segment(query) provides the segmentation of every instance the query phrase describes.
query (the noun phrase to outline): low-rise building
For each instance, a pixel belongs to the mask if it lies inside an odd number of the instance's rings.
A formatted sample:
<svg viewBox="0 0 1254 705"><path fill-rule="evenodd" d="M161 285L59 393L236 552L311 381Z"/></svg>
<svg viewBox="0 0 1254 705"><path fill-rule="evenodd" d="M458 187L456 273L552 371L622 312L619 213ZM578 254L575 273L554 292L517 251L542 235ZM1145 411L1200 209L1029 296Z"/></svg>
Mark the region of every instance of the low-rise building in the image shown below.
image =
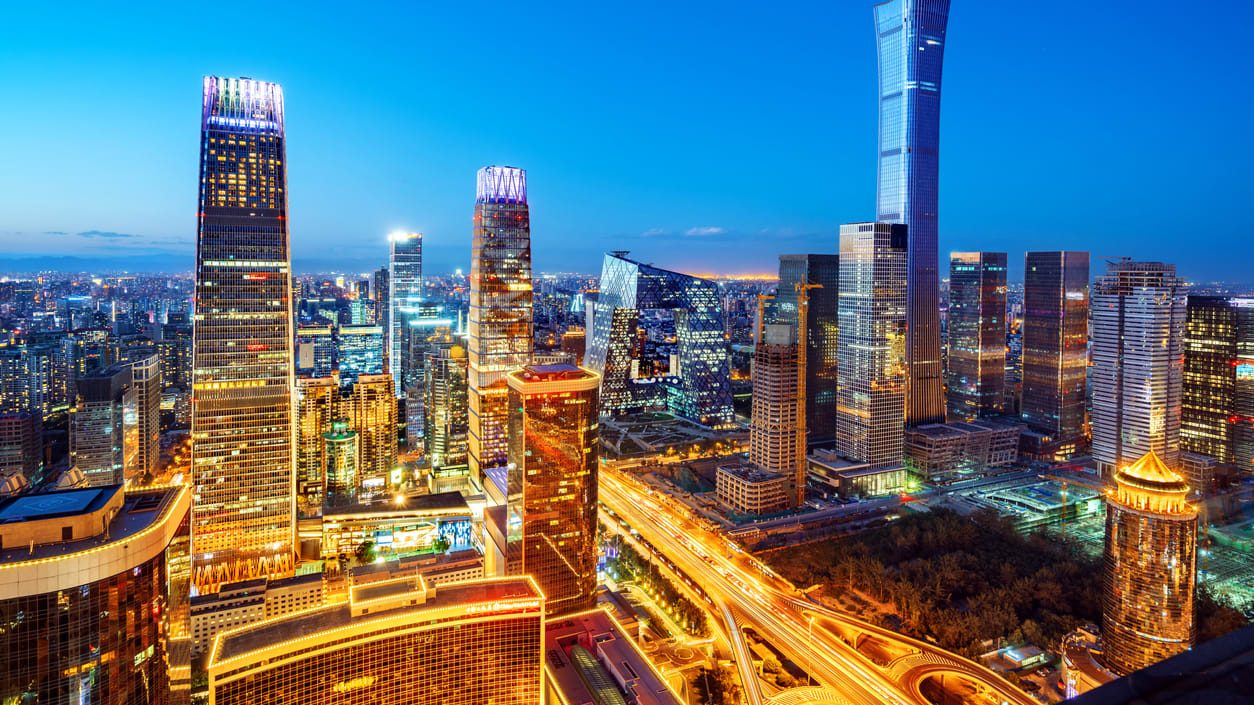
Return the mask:
<svg viewBox="0 0 1254 705"><path fill-rule="evenodd" d="M946 484L985 475L997 469L1012 465L1017 461L1019 440L1022 429L1021 425L982 420L942 424L927 424L907 429L905 439L905 465L911 475L931 484Z"/></svg>
<svg viewBox="0 0 1254 705"><path fill-rule="evenodd" d="M635 705L681 705L684 701L674 692L637 645L607 611L599 608L554 619L547 623L544 641L546 702L558 705L583 705L593 703L631 703Z"/></svg>
<svg viewBox="0 0 1254 705"><path fill-rule="evenodd" d="M220 633L301 611L322 606L325 594L323 578L320 572L273 580L260 578L221 585L219 592L191 597L192 654L198 656L211 646L215 637Z"/></svg>
<svg viewBox="0 0 1254 705"><path fill-rule="evenodd" d="M359 585L402 577L413 577L422 576L426 584L433 585L480 579L484 577L484 558L477 550L466 549L447 553L418 555L355 567L349 570L350 579L354 585Z"/></svg>
<svg viewBox="0 0 1254 705"><path fill-rule="evenodd" d="M807 457L807 477L811 482L844 499L880 497L903 492L907 485L907 474L904 466L888 467L877 467L867 463L853 461L843 458L833 450L817 449Z"/></svg>
<svg viewBox="0 0 1254 705"><path fill-rule="evenodd" d="M718 468L716 479L716 495L718 499L735 511L744 514L763 514L782 511L788 509L790 505L788 493L788 478L778 473L767 471L746 463L730 465L723 465Z"/></svg>
<svg viewBox="0 0 1254 705"><path fill-rule="evenodd" d="M474 547L471 508L459 492L442 492L433 494L403 496L398 500L325 509L321 524L322 528L321 556L328 560L353 555L359 546L368 541L373 543L375 550L386 557L407 555L422 552L438 552L435 545L440 542L447 544L446 550L460 550Z"/></svg>

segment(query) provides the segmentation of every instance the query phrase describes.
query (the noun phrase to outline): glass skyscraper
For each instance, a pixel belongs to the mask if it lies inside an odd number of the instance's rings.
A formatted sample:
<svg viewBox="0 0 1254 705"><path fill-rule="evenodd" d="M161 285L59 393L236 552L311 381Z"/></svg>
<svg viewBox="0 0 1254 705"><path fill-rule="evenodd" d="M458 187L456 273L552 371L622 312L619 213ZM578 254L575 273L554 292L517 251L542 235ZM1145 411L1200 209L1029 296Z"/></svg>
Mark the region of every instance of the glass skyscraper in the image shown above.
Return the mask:
<svg viewBox="0 0 1254 705"><path fill-rule="evenodd" d="M1006 352L1007 253L983 252L960 252L951 254L948 316L947 395L950 420L973 420L981 416L999 413L1004 408Z"/></svg>
<svg viewBox="0 0 1254 705"><path fill-rule="evenodd" d="M204 590L223 582L291 571L294 552L292 405L293 365L292 296L287 209L283 93L277 84L247 79L205 77L203 94L195 306L192 422L194 503L192 517L194 582Z"/></svg>
<svg viewBox="0 0 1254 705"><path fill-rule="evenodd" d="M881 223L842 224L840 236L839 351L839 375L836 416L836 449L844 457L878 467L889 467L902 462L904 449L906 289L907 255L907 229L905 225Z"/></svg>
<svg viewBox="0 0 1254 705"><path fill-rule="evenodd" d="M1044 434L1055 448L1070 445L1072 453L1077 450L1085 434L1085 390L1088 368L1089 252L1050 251L1025 253L1024 310L1022 328L1022 370L1021 420L1037 433Z"/></svg>
<svg viewBox="0 0 1254 705"><path fill-rule="evenodd" d="M482 485L484 470L505 466L507 453L508 393L505 375L529 363L534 348L530 227L525 171L521 168L490 166L479 169L473 228L468 341L469 397L469 463L472 480Z"/></svg>
<svg viewBox="0 0 1254 705"><path fill-rule="evenodd" d="M352 385L360 375L377 375L384 374L384 334L382 326L340 326L336 335L336 363L341 384Z"/></svg>
<svg viewBox="0 0 1254 705"><path fill-rule="evenodd" d="M593 317L592 338L585 357L588 367L602 375L601 406L603 413L616 414L662 405L675 414L718 429L734 423L730 384L728 350L723 328L723 306L716 283L629 260L622 251L605 255ZM661 381L634 382L633 367L640 316L643 310L671 311L673 315L678 358L678 375L673 371Z"/></svg>
<svg viewBox="0 0 1254 705"><path fill-rule="evenodd" d="M389 275L388 333L389 355L388 367L393 379L397 396L404 396L406 377L406 366L410 361L405 349L408 337L405 328L406 319L416 312L423 299L422 268L422 250L423 236L419 233L394 233L389 237L391 245Z"/></svg>
<svg viewBox="0 0 1254 705"><path fill-rule="evenodd" d="M938 248L938 190L941 83L949 0L890 0L875 6L879 77L879 100L877 221L908 225L908 268L906 350L908 369L906 422L913 424L940 422L945 419L945 400L943 395L939 313Z"/></svg>
<svg viewBox="0 0 1254 705"><path fill-rule="evenodd" d="M780 280L774 306L776 322L798 325L798 284L818 285L808 290L807 341L805 382L807 439L810 444L828 442L835 438L835 414L837 381L838 347L837 305L839 286L839 254L802 254L798 255L780 255L779 270Z"/></svg>
<svg viewBox="0 0 1254 705"><path fill-rule="evenodd" d="M1189 296L1187 300L1181 433L1182 449L1210 456L1222 463L1234 464L1248 472L1254 467L1254 299L1222 296Z"/></svg>

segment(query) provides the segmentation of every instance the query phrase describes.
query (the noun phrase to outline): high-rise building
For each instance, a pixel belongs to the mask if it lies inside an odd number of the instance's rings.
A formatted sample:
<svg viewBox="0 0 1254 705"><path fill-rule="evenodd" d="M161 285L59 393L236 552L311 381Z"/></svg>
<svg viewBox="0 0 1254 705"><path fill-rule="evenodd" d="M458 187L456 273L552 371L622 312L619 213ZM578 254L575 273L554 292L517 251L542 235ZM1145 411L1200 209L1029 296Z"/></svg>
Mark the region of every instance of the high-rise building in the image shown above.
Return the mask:
<svg viewBox="0 0 1254 705"><path fill-rule="evenodd" d="M293 372L292 288L288 227L283 93L277 84L247 79L205 77L203 97L195 307L192 429L193 449L192 475L197 498L192 513L194 583L207 590L220 582L290 572L294 555Z"/></svg>
<svg viewBox="0 0 1254 705"><path fill-rule="evenodd" d="M69 415L69 446L71 467L77 467L92 486L121 485L125 480L125 434L124 413L125 397L131 390L132 379L130 366L119 363L76 378L76 397Z"/></svg>
<svg viewBox="0 0 1254 705"><path fill-rule="evenodd" d="M336 344L333 326L301 326L296 330L295 349L295 370L300 376L321 377L330 376L334 368Z"/></svg>
<svg viewBox="0 0 1254 705"><path fill-rule="evenodd" d="M472 480L482 485L485 470L505 465L507 456L508 392L505 375L529 363L534 348L530 227L525 171L521 168L489 166L478 170L472 246L468 350L469 387L469 463Z"/></svg>
<svg viewBox="0 0 1254 705"><path fill-rule="evenodd" d="M627 258L625 252L606 253L592 323L592 337L586 355L587 366L602 375L601 408L605 414L621 414L640 409L660 407L707 426L719 428L734 424L727 344L723 326L723 308L718 286L714 282L644 264ZM641 311L667 311L673 315L678 363L664 377L638 381L633 371L639 364L639 341Z"/></svg>
<svg viewBox="0 0 1254 705"><path fill-rule="evenodd" d="M1254 469L1254 299L1218 296L1191 296L1187 297L1181 432L1181 445L1183 450L1210 456L1222 463L1234 464L1247 471ZM1206 490L1194 485L1193 490Z"/></svg>
<svg viewBox="0 0 1254 705"><path fill-rule="evenodd" d="M350 429L347 419L339 419L332 422L331 429L321 436L324 444L325 470L325 497L324 506L335 507L350 505L356 501L360 479L361 458L357 432Z"/></svg>
<svg viewBox="0 0 1254 705"><path fill-rule="evenodd" d="M943 395L939 311L938 247L938 196L941 82L950 0L889 0L875 6L879 77L879 153L876 221L908 225L908 265L906 355L908 370L906 420L910 425L945 421L945 400Z"/></svg>
<svg viewBox="0 0 1254 705"><path fill-rule="evenodd" d="M317 378L301 378L296 379L296 437L295 486L297 515L301 520L322 516L322 509L325 492L325 478L326 460L323 436L331 427L332 421L339 416L339 390L337 382L333 377Z"/></svg>
<svg viewBox="0 0 1254 705"><path fill-rule="evenodd" d="M183 486L125 492L120 485L50 492L0 499L0 614L5 628L0 629L0 701L8 703L79 703L122 705L186 703L190 692L188 612L188 514L192 491Z"/></svg>
<svg viewBox="0 0 1254 705"><path fill-rule="evenodd" d="M336 366L341 384L352 385L360 375L379 375L385 373L384 335L382 326L339 326L336 336Z"/></svg>
<svg viewBox="0 0 1254 705"><path fill-rule="evenodd" d="M424 439L425 451L434 470L467 465L467 361L465 349L450 340L439 344L426 356L424 381L426 428Z"/></svg>
<svg viewBox="0 0 1254 705"><path fill-rule="evenodd" d="M522 490L519 504L508 509L521 526L522 573L533 577L546 598L546 610L553 616L592 608L596 598L597 528L598 405L599 375L586 369L567 364L552 365L530 365L509 374L509 484Z"/></svg>
<svg viewBox="0 0 1254 705"><path fill-rule="evenodd" d="M444 305L422 304L414 308L407 316L402 326L402 352L405 362L404 369L406 377L402 382L405 393L405 438L407 446L415 449L421 447L425 429L425 395L424 391L425 365L428 353L451 335L447 329L455 322L446 315Z"/></svg>
<svg viewBox="0 0 1254 705"><path fill-rule="evenodd" d="M1006 323L1007 253L987 252L955 252L950 255L949 301L947 323L947 389L948 413L951 420L973 420L981 416L997 414L1004 410L1007 327Z"/></svg>
<svg viewBox="0 0 1254 705"><path fill-rule="evenodd" d="M36 483L42 479L44 464L42 440L42 420L40 414L29 412L17 412L13 413L0 413L0 494L3 494L6 481L19 473L23 478L17 482L23 485Z"/></svg>
<svg viewBox="0 0 1254 705"><path fill-rule="evenodd" d="M162 379L159 356L154 353L130 363L132 390L135 396L135 408L137 445L133 467L128 469L130 474L141 479L151 479L158 473L160 461L160 409L162 385Z"/></svg>
<svg viewBox="0 0 1254 705"><path fill-rule="evenodd" d="M829 254L780 255L779 272L780 281L775 301L775 321L798 325L798 284L814 286L807 291L807 342L805 384L807 437L809 445L834 441L838 354L837 304L839 288L839 255Z"/></svg>
<svg viewBox="0 0 1254 705"><path fill-rule="evenodd" d="M208 660L209 705L252 705L288 703L367 702L382 705L402 705L430 699L445 705L539 705L542 701L542 684L545 596L528 576L427 585L421 578L407 577L352 586L349 601L266 621L218 636Z"/></svg>
<svg viewBox="0 0 1254 705"><path fill-rule="evenodd" d="M1089 254L1085 252L1052 251L1025 253L1024 313L1022 324L1022 389L1020 418L1034 431L1047 437L1050 443L1060 447L1070 445L1073 451L1085 435L1085 393L1088 359Z"/></svg>
<svg viewBox="0 0 1254 705"><path fill-rule="evenodd" d="M388 483L397 464L398 446L397 435L398 423L397 400L393 392L391 376L387 374L377 375L360 375L348 395L342 398L340 415L348 419L350 428L359 434L358 442L360 447L360 483L376 486Z"/></svg>
<svg viewBox="0 0 1254 705"><path fill-rule="evenodd" d="M1141 458L1120 468L1114 474L1115 489L1108 495L1104 563L1103 620L1104 664L1119 675L1127 674L1189 649L1195 638L1194 615L1196 572L1197 509L1185 501L1190 489L1180 474L1166 465L1153 451L1147 451Z"/></svg>
<svg viewBox="0 0 1254 705"><path fill-rule="evenodd" d="M755 347L752 370L753 393L750 432L750 463L788 477L791 487L789 497L791 506L802 506L805 496L806 448L806 429L801 417L805 400L801 394L800 383L806 373L800 368L797 329L792 323L765 324Z"/></svg>
<svg viewBox="0 0 1254 705"><path fill-rule="evenodd" d="M844 457L876 467L886 467L901 463L903 458L906 382L905 339L906 317L907 227L899 224L877 223L842 224L840 235L840 285L838 309L839 333L838 388L836 417L836 449Z"/></svg>
<svg viewBox="0 0 1254 705"><path fill-rule="evenodd" d="M396 396L402 396L405 391L406 368L409 358L404 349L407 336L404 330L406 321L423 301L422 258L423 234L398 232L389 236L390 244L388 310L389 346L388 371L394 380Z"/></svg>
<svg viewBox="0 0 1254 705"><path fill-rule="evenodd" d="M1169 467L1179 469L1179 462L1186 299L1184 282L1177 276L1174 265L1157 262L1135 262L1127 259L1110 262L1106 274L1095 281L1092 291L1091 325L1092 387L1092 456L1105 477L1152 451Z"/></svg>

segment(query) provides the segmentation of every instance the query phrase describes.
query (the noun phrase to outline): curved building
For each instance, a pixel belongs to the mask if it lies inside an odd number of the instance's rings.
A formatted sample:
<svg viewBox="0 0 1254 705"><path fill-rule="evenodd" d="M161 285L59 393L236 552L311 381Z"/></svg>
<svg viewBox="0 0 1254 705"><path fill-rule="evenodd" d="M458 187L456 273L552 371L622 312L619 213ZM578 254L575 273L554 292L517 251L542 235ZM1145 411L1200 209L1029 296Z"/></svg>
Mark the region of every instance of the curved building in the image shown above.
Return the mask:
<svg viewBox="0 0 1254 705"><path fill-rule="evenodd" d="M906 347L908 393L906 419L908 425L945 421L945 399L943 395L939 311L938 246L938 198L941 79L950 0L889 0L874 7L878 54L879 96L877 222L907 224L908 228L908 273Z"/></svg>
<svg viewBox="0 0 1254 705"><path fill-rule="evenodd" d="M1135 462L1114 473L1115 488L1108 496L1105 546L1103 624L1104 664L1122 676L1189 649L1194 641L1194 603L1195 599L1197 510L1185 500L1190 489L1182 477L1162 462L1152 450Z"/></svg>
<svg viewBox="0 0 1254 705"><path fill-rule="evenodd" d="M188 583L188 514L192 493L185 487L148 488L130 493L115 485L16 496L0 502L0 703L90 703L94 705L160 705L185 701L189 692L187 603Z"/></svg>

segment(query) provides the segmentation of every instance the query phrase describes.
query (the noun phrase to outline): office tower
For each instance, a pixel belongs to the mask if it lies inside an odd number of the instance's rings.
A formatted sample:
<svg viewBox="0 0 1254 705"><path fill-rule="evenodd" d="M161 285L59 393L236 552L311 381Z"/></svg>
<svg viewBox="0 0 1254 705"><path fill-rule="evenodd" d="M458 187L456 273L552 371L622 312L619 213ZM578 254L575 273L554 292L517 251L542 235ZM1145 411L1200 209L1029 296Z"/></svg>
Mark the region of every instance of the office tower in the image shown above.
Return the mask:
<svg viewBox="0 0 1254 705"><path fill-rule="evenodd" d="M1107 273L1093 283L1091 316L1092 456L1105 477L1152 450L1170 468L1179 468L1179 447L1186 306L1185 283L1176 275L1174 265L1152 262L1136 262L1125 259L1108 263Z"/></svg>
<svg viewBox="0 0 1254 705"><path fill-rule="evenodd" d="M407 446L415 449L421 446L425 430L425 395L423 390L424 366L427 354L438 342L449 338L448 327L454 322L444 314L444 306L430 304L421 304L411 309L402 326L402 352L406 377L402 382L405 393L405 436Z"/></svg>
<svg viewBox="0 0 1254 705"><path fill-rule="evenodd" d="M45 402L41 387L37 382L41 377L42 359L27 345L0 344L0 413L15 413L29 411L43 415Z"/></svg>
<svg viewBox="0 0 1254 705"><path fill-rule="evenodd" d="M1210 456L1222 463L1234 464L1247 471L1254 469L1254 299L1217 296L1189 295L1187 299L1182 405L1181 444L1183 450Z"/></svg>
<svg viewBox="0 0 1254 705"><path fill-rule="evenodd" d="M187 636L187 519L192 491L182 486L126 492L115 486L60 491L0 499L0 614L5 628L0 629L0 698L9 703L169 704L187 701L189 681L186 644L173 643Z"/></svg>
<svg viewBox="0 0 1254 705"><path fill-rule="evenodd" d="M592 338L586 356L587 366L602 375L602 411L607 414L621 414L641 409L663 406L671 412L710 427L721 428L734 424L730 385L728 352L723 326L723 309L718 286L713 282L629 260L624 251L605 254L592 324ZM665 311L673 315L679 370L668 370L668 377L637 382L633 370L638 364L641 311Z"/></svg>
<svg viewBox="0 0 1254 705"><path fill-rule="evenodd" d="M389 266L383 266L371 274L371 297L374 303L375 315L375 320L384 327L385 345L385 351L390 349L390 343L391 337L388 333L388 327L390 323L390 313L388 305L388 300L390 295L389 272Z"/></svg>
<svg viewBox="0 0 1254 705"><path fill-rule="evenodd" d="M117 364L76 379L77 394L69 415L69 438L70 466L80 469L92 486L116 485L124 482L125 455L124 398L131 390L132 379L130 366Z"/></svg>
<svg viewBox="0 0 1254 705"><path fill-rule="evenodd" d="M173 324L167 323L161 327L161 338L157 342L157 347L160 358L162 380L164 385L190 388L192 381L192 326L188 324Z"/></svg>
<svg viewBox="0 0 1254 705"><path fill-rule="evenodd" d="M562 333L560 340L560 350L565 353L569 353L575 357L575 364L582 365L584 356L586 351L586 333L584 328L579 326L571 326Z"/></svg>
<svg viewBox="0 0 1254 705"><path fill-rule="evenodd" d="M359 468L361 464L357 432L349 429L349 422L345 419L339 419L332 422L331 429L321 436L324 444L325 470L325 496L324 507L336 507L350 505L356 501L358 487L360 482Z"/></svg>
<svg viewBox="0 0 1254 705"><path fill-rule="evenodd" d="M44 464L42 436L42 420L40 414L29 412L0 413L0 495L4 494L3 488L8 479L20 474L22 479L19 484L35 484L42 479Z"/></svg>
<svg viewBox="0 0 1254 705"><path fill-rule="evenodd" d="M875 5L879 76L879 152L876 221L908 225L908 266L906 352L908 370L906 419L909 424L944 422L945 402L942 389L938 265L938 202L941 81L950 0L891 0Z"/></svg>
<svg viewBox="0 0 1254 705"><path fill-rule="evenodd" d="M545 599L530 578L522 577L431 585L410 577L352 586L349 601L272 620L222 635L208 658L209 705L251 705L282 703L368 702L380 705L406 705L418 701L437 701L443 705L537 705L541 704ZM330 632L336 636L333 648L326 643Z"/></svg>
<svg viewBox="0 0 1254 705"><path fill-rule="evenodd" d="M486 469L505 466L507 451L506 430L508 419L506 374L528 363L534 346L532 310L530 225L525 171L519 168L490 166L479 169L473 227L468 346L469 390L469 463L472 480L481 484Z"/></svg>
<svg viewBox="0 0 1254 705"><path fill-rule="evenodd" d="M1025 253L1024 313L1022 323L1022 391L1019 416L1046 444L1062 451L1062 455L1069 456L1079 449L1085 436L1085 405L1088 358L1089 272L1089 252L1050 251Z"/></svg>
<svg viewBox="0 0 1254 705"><path fill-rule="evenodd" d="M806 424L801 417L805 400L800 387L806 371L801 369L796 326L789 324L765 324L755 345L752 372L753 390L750 433L750 462L757 466L786 476L791 483L790 502L794 507L804 505L806 461Z"/></svg>
<svg viewBox="0 0 1254 705"><path fill-rule="evenodd" d="M426 428L424 439L425 451L434 470L467 465L468 410L467 405L467 359L464 347L450 341L437 344L436 349L429 352L424 366L426 375L424 385L425 398Z"/></svg>
<svg viewBox="0 0 1254 705"><path fill-rule="evenodd" d="M807 339L805 385L807 438L809 444L831 442L835 437L835 418L838 353L837 303L839 287L839 255L829 254L780 255L779 270L780 283L776 294L774 320L798 326L798 284L814 286L808 289Z"/></svg>
<svg viewBox="0 0 1254 705"><path fill-rule="evenodd" d="M334 365L336 343L333 326L301 326L297 329L295 343L295 372L301 376L326 377L331 375Z"/></svg>
<svg viewBox="0 0 1254 705"><path fill-rule="evenodd" d="M333 377L319 378L302 378L296 378L296 437L295 484L297 517L301 519L320 517L325 493L325 477L326 461L323 434L331 428L331 423L339 414L339 389L337 381Z"/></svg>
<svg viewBox="0 0 1254 705"><path fill-rule="evenodd" d="M589 370L566 364L553 365L530 365L509 374L509 489L520 488L520 501L508 510L521 524L522 573L533 577L546 599L546 610L554 616L592 608L596 597L597 527L598 399L599 376Z"/></svg>
<svg viewBox="0 0 1254 705"><path fill-rule="evenodd" d="M397 400L393 392L391 376L387 374L377 375L360 375L353 386L341 403L341 415L347 418L352 429L358 433L361 458L360 469L360 482L374 487L388 483L397 464L398 447L397 434Z"/></svg>
<svg viewBox="0 0 1254 705"><path fill-rule="evenodd" d="M160 409L162 380L159 357L154 353L131 363L130 368L133 392L135 396L137 449L135 462L131 471L134 477L147 481L151 480L159 472L160 450Z"/></svg>
<svg viewBox="0 0 1254 705"><path fill-rule="evenodd" d="M75 380L79 377L113 364L118 360L117 351L108 330L99 328L75 330L62 339L60 369L58 376L65 381L65 400L72 401L76 392Z"/></svg>
<svg viewBox="0 0 1254 705"><path fill-rule="evenodd" d="M1194 641L1194 610L1196 571L1197 510L1185 500L1189 489L1183 478L1149 450L1139 459L1114 472L1115 490L1108 496L1104 564L1103 619L1104 663L1122 676L1189 649Z"/></svg>
<svg viewBox="0 0 1254 705"><path fill-rule="evenodd" d="M222 582L291 571L294 546L292 377L293 373L292 287L288 230L283 95L279 85L247 79L205 77L203 98L194 333L193 454L192 474L197 498L192 514L194 583L205 591Z"/></svg>
<svg viewBox="0 0 1254 705"><path fill-rule="evenodd" d="M904 225L883 223L842 224L840 235L840 287L838 308L839 342L836 450L847 458L880 468L902 463L903 454L906 382L905 337L906 317L907 229Z"/></svg>
<svg viewBox="0 0 1254 705"><path fill-rule="evenodd" d="M384 335L382 326L340 326L336 336L336 364L341 384L352 385L360 375L379 375L385 373Z"/></svg>
<svg viewBox="0 0 1254 705"><path fill-rule="evenodd" d="M406 338L404 331L405 322L423 300L422 267L422 235L418 233L393 233L389 238L391 247L389 265L388 323L390 348L388 370L394 380L396 396L402 396L405 390L406 368L409 360L403 349Z"/></svg>
<svg viewBox="0 0 1254 705"><path fill-rule="evenodd" d="M1006 356L1006 333L1007 253L985 252L957 252L950 255L950 273L948 319L947 387L948 413L951 420L973 420L977 417L1001 413L1004 408Z"/></svg>

